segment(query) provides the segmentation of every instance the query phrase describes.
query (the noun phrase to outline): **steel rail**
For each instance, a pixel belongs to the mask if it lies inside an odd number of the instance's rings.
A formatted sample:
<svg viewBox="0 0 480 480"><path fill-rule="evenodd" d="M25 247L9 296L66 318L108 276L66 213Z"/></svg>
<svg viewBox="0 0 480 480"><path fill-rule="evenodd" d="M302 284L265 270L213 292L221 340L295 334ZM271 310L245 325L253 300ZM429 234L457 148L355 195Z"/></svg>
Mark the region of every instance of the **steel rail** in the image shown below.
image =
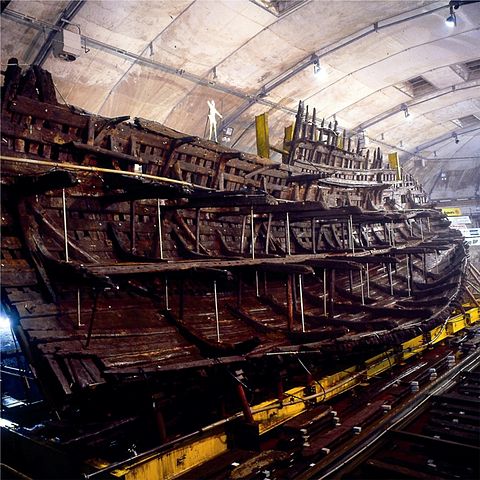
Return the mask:
<svg viewBox="0 0 480 480"><path fill-rule="evenodd" d="M413 415L419 411L433 396L444 392L453 385L456 378L464 371L471 371L475 368L480 365L480 356L478 350L475 350L451 370L440 377L421 394L413 399L399 412L390 420L386 420L387 426L382 423L356 447L340 457L342 461L328 470L323 472L320 477L316 475L324 469L322 468L307 471L296 479L309 479L315 477L316 480L322 480L327 478L344 467L350 462L360 455L373 447L373 444L377 442L389 432L396 427L409 421Z"/></svg>

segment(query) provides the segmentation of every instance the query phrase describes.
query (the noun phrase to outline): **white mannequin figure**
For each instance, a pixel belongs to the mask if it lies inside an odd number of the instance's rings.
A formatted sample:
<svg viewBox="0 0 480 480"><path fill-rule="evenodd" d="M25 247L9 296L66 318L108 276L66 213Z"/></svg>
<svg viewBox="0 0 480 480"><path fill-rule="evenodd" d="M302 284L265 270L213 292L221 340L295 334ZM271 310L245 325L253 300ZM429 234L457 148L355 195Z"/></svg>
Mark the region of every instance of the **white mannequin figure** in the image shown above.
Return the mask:
<svg viewBox="0 0 480 480"><path fill-rule="evenodd" d="M209 140L213 139L216 143L217 141L217 120L216 118L217 114L220 118L224 117L217 111L214 100L213 100L208 101L207 99L207 103L209 107L208 119L209 123Z"/></svg>

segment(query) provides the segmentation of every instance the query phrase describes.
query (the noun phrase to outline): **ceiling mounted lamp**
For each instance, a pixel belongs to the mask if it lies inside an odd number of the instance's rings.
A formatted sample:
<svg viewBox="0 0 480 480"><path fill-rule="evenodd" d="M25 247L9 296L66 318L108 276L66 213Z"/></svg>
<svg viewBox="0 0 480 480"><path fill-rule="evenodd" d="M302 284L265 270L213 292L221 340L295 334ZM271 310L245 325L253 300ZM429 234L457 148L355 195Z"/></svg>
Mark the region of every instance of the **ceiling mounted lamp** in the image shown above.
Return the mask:
<svg viewBox="0 0 480 480"><path fill-rule="evenodd" d="M458 10L460 6L473 3L477 3L479 1L477 0L451 0L449 3L449 12L450 14L445 20L446 25L450 27L455 27L457 24L457 19L454 10Z"/></svg>
<svg viewBox="0 0 480 480"><path fill-rule="evenodd" d="M311 58L311 61L313 65L313 72L315 76L319 77L324 75L324 73L325 73L320 64L320 60L318 56L314 54Z"/></svg>
<svg viewBox="0 0 480 480"><path fill-rule="evenodd" d="M454 137L455 144L458 144L460 140L459 139L457 133L454 132L452 135L453 139Z"/></svg>
<svg viewBox="0 0 480 480"><path fill-rule="evenodd" d="M457 21L455 11L454 13L454 8L453 4L450 4L450 14L445 20L446 25L452 28L456 26L457 25ZM458 10L458 5L456 7Z"/></svg>
<svg viewBox="0 0 480 480"><path fill-rule="evenodd" d="M410 113L407 105L405 104L404 103L401 107L401 111L405 112L404 113L405 118L407 121L411 121L413 118L412 114Z"/></svg>

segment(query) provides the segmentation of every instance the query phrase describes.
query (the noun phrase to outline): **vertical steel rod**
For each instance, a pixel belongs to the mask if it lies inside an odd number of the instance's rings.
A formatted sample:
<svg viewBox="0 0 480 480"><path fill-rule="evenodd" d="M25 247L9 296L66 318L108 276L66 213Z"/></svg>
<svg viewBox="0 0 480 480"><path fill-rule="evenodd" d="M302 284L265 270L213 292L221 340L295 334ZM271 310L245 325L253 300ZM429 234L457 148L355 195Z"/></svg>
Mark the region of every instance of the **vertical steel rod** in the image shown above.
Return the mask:
<svg viewBox="0 0 480 480"><path fill-rule="evenodd" d="M199 253L200 251L200 208L197 208L196 211L196 233L195 237L196 247L196 252Z"/></svg>
<svg viewBox="0 0 480 480"><path fill-rule="evenodd" d="M368 299L370 296L370 286L369 269L369 265L367 262L366 267L366 279L367 295Z"/></svg>
<svg viewBox="0 0 480 480"><path fill-rule="evenodd" d="M215 312L216 328L217 342L220 342L220 333L219 316L218 305L217 290L217 286L216 281L215 279L213 283L214 291L214 296Z"/></svg>
<svg viewBox="0 0 480 480"><path fill-rule="evenodd" d="M314 255L316 252L316 244L315 225L315 218L312 218L311 221L311 233L312 251Z"/></svg>
<svg viewBox="0 0 480 480"><path fill-rule="evenodd" d="M254 221L254 214L253 207L251 207L250 219L251 235L251 253L252 259L255 259L255 240Z"/></svg>
<svg viewBox="0 0 480 480"><path fill-rule="evenodd" d="M388 274L390 286L390 290L392 297L394 294L393 280L392 269L391 265L389 262L388 267Z"/></svg>
<svg viewBox="0 0 480 480"><path fill-rule="evenodd" d="M324 267L323 272L323 311L325 317L327 314L327 295L326 276L326 270Z"/></svg>
<svg viewBox="0 0 480 480"><path fill-rule="evenodd" d="M245 245L245 240L246 222L246 216L243 216L242 227L241 235L240 250L240 254L243 254Z"/></svg>
<svg viewBox="0 0 480 480"><path fill-rule="evenodd" d="M362 305L365 305L364 285L363 278L363 273L361 267L359 270L360 275L360 279L361 293Z"/></svg>
<svg viewBox="0 0 480 480"><path fill-rule="evenodd" d="M426 254L424 251L423 256L423 274L425 283L428 283L428 279L427 264Z"/></svg>
<svg viewBox="0 0 480 480"><path fill-rule="evenodd" d="M268 219L266 237L266 241L265 252L267 256L269 252L269 247L271 231L272 214L270 213L269 212Z"/></svg>
<svg viewBox="0 0 480 480"><path fill-rule="evenodd" d="M350 233L351 243L352 253L355 253L354 237L353 232L353 219L351 215L350 215L349 219L350 223L349 227Z"/></svg>
<svg viewBox="0 0 480 480"><path fill-rule="evenodd" d="M293 285L292 274L288 274L287 277L286 291L287 303L287 310L288 314L287 327L289 331L293 330L294 315L294 311L293 290Z"/></svg>
<svg viewBox="0 0 480 480"><path fill-rule="evenodd" d="M157 215L158 229L159 243L159 247L160 259L163 259L163 244L162 231L162 227L161 208L160 199L157 199Z"/></svg>
<svg viewBox="0 0 480 480"><path fill-rule="evenodd" d="M85 326L81 322L81 295L80 288L77 288L77 327Z"/></svg>
<svg viewBox="0 0 480 480"><path fill-rule="evenodd" d="M407 283L407 287L408 297L412 296L411 295L411 287L410 272L409 257L407 253L406 258L406 271Z"/></svg>
<svg viewBox="0 0 480 480"><path fill-rule="evenodd" d="M286 241L286 249L287 255L291 255L290 240L290 229L289 212L287 212L286 215L286 233L285 237Z"/></svg>
<svg viewBox="0 0 480 480"><path fill-rule="evenodd" d="M259 283L258 272L256 269L255 274L255 280L256 292L256 296L259 297Z"/></svg>
<svg viewBox="0 0 480 480"><path fill-rule="evenodd" d="M299 294L300 302L301 316L302 332L305 332L305 318L304 313L303 292L303 275L299 273Z"/></svg>
<svg viewBox="0 0 480 480"><path fill-rule="evenodd" d="M63 188L62 191L62 204L63 216L64 238L64 243L65 261L69 263L69 249L68 245L67 226L67 218L66 197L65 188Z"/></svg>
<svg viewBox="0 0 480 480"><path fill-rule="evenodd" d="M165 308L167 311L170 310L169 303L169 296L168 283L168 279L165 275Z"/></svg>

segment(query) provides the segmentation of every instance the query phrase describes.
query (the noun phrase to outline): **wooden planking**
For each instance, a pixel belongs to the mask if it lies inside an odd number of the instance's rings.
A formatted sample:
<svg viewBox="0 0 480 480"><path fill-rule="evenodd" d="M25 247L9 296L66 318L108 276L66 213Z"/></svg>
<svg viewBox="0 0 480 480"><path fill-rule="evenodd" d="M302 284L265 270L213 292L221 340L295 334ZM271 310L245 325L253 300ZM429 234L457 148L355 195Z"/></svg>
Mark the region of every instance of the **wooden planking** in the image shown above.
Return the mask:
<svg viewBox="0 0 480 480"><path fill-rule="evenodd" d="M1 285L4 287L12 287L33 286L37 284L37 278L35 273L24 259L10 259L6 260L2 260L0 269L1 281Z"/></svg>
<svg viewBox="0 0 480 480"><path fill-rule="evenodd" d="M50 120L56 123L69 125L70 126L80 128L86 128L89 116L71 112L66 106L58 105L53 105L49 103L44 103L19 95L10 103L10 108L13 112L38 118Z"/></svg>

